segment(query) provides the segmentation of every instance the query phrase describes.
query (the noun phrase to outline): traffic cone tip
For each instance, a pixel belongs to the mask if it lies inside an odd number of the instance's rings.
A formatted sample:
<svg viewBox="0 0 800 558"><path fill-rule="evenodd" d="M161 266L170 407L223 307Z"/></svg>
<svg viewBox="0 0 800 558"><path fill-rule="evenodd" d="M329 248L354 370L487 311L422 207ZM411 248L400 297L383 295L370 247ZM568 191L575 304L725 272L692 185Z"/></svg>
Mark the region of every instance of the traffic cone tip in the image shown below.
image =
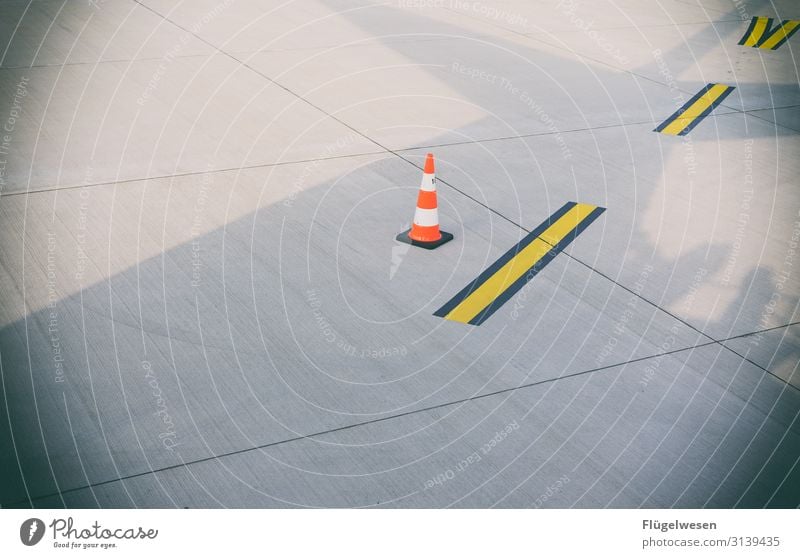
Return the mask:
<svg viewBox="0 0 800 558"><path fill-rule="evenodd" d="M424 169L424 174L434 174L435 172L434 161L434 157L432 153L427 153Z"/></svg>

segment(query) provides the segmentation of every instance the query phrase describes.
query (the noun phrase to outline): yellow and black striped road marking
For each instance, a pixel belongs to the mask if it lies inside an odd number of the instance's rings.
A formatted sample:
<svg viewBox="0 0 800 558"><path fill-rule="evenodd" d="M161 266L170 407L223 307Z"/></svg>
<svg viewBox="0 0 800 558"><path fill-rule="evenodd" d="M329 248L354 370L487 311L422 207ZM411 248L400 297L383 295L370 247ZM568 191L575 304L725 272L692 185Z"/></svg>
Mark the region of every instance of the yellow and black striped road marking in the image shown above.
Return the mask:
<svg viewBox="0 0 800 558"><path fill-rule="evenodd" d="M437 311L433 315L450 320L479 326L515 294L598 217L606 209L596 206L572 202L568 202L506 253Z"/></svg>
<svg viewBox="0 0 800 558"><path fill-rule="evenodd" d="M738 44L750 47L772 50L776 50L786 42L800 27L800 20L783 20L776 28L772 28L773 22L773 18L763 17L753 17L747 30Z"/></svg>
<svg viewBox="0 0 800 558"><path fill-rule="evenodd" d="M653 131L669 135L686 135L733 91L734 87L722 84L708 84L679 109Z"/></svg>

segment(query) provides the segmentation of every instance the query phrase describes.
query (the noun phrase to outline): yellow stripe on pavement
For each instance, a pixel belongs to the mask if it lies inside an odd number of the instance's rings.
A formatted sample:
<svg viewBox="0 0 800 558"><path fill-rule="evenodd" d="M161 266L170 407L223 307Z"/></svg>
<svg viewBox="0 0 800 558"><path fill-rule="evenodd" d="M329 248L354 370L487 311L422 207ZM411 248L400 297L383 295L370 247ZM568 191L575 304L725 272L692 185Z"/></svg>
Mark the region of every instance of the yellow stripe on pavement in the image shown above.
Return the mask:
<svg viewBox="0 0 800 558"><path fill-rule="evenodd" d="M575 229L581 222L595 210L596 206L585 204L576 204L566 213L511 259L446 315L445 319L466 323L470 323L473 319L527 272L532 268L556 245Z"/></svg>

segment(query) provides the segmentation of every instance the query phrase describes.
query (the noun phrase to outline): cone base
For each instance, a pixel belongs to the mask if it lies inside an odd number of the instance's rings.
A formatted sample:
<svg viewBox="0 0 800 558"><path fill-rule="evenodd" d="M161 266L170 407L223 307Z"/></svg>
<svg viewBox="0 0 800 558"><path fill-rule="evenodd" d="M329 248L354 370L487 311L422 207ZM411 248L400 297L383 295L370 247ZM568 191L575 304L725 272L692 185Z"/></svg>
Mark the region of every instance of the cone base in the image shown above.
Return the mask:
<svg viewBox="0 0 800 558"><path fill-rule="evenodd" d="M448 242L454 238L452 234L440 230L441 238L435 241L425 242L414 240L409 237L410 229L397 235L396 240L415 246L431 250L436 248Z"/></svg>

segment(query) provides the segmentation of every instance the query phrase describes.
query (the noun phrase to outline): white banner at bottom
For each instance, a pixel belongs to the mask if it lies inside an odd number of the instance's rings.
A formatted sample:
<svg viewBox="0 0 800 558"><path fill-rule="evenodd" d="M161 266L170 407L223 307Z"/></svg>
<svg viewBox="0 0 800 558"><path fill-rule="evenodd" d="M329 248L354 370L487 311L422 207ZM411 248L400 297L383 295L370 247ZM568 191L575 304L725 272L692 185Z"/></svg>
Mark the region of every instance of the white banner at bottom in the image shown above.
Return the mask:
<svg viewBox="0 0 800 558"><path fill-rule="evenodd" d="M205 556L314 556L360 558L425 556L460 557L482 556L523 557L550 555L679 556L800 556L797 510L366 510L0 510L0 556L106 556L110 557Z"/></svg>

